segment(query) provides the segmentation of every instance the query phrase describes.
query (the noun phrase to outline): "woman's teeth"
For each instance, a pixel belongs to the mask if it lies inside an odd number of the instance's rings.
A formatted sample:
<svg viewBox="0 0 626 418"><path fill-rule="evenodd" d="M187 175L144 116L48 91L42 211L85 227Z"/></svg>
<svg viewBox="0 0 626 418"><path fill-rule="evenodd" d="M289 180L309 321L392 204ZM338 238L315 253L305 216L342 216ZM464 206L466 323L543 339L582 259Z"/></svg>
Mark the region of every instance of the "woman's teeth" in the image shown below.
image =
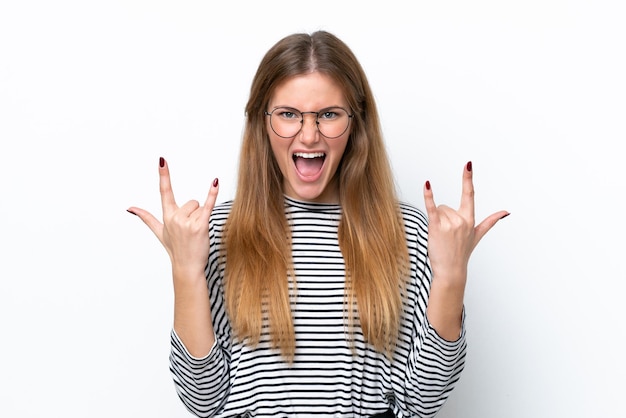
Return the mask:
<svg viewBox="0 0 626 418"><path fill-rule="evenodd" d="M299 153L294 153L294 158L307 158L307 159L324 157L325 155L324 153L320 152L313 153L309 153L297 152Z"/></svg>

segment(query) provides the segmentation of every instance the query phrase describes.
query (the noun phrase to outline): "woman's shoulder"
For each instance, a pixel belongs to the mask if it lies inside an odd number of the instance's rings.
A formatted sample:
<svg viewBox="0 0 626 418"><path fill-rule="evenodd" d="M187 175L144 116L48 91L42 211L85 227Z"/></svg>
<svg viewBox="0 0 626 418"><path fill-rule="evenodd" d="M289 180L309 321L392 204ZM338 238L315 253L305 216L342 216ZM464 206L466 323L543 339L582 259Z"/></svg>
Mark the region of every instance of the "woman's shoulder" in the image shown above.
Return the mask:
<svg viewBox="0 0 626 418"><path fill-rule="evenodd" d="M424 219L422 220L427 220L427 217L423 209L420 208L414 204L409 202L403 201L399 201L399 205L402 215L406 217Z"/></svg>
<svg viewBox="0 0 626 418"><path fill-rule="evenodd" d="M405 201L399 202L399 207L406 227L409 228L426 229L428 224L428 219L425 212L420 208L413 204Z"/></svg>
<svg viewBox="0 0 626 418"><path fill-rule="evenodd" d="M227 211L229 212L233 205L233 199L225 201L217 203L216 203L213 210L216 211Z"/></svg>
<svg viewBox="0 0 626 418"><path fill-rule="evenodd" d="M229 215L232 208L233 202L232 200L222 202L218 203L214 206L211 216L211 221L217 223L223 224L227 219Z"/></svg>

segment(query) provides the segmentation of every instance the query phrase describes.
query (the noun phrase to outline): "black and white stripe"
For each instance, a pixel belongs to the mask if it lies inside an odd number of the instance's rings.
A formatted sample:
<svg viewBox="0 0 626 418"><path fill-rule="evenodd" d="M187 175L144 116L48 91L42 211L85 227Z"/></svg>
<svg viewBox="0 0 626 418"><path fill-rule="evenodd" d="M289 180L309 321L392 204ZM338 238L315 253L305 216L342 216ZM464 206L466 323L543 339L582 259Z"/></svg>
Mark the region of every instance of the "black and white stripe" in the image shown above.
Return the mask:
<svg viewBox="0 0 626 418"><path fill-rule="evenodd" d="M464 366L466 343L464 330L457 341L449 342L440 338L428 322L425 314L430 285L431 273L427 258L427 221L423 213L411 205L403 204L402 209L411 264L411 276L408 282L399 344L391 361L364 342L359 329L354 334L355 356L352 351L344 323L344 264L337 238L337 228L342 209L337 205L307 203L286 198L285 210L292 230L294 268L296 272L297 288L292 304L297 341L295 363L289 367L265 339L254 349L233 337L224 306L222 274L224 268L218 257L222 230L231 207L230 201L216 206L212 215L210 229L211 250L206 273L217 343L205 358L195 358L190 355L176 334L172 330L171 370L177 392L189 411L200 417L228 417L239 416L272 417L368 417L392 407L397 417L432 417L440 409L457 381Z"/></svg>

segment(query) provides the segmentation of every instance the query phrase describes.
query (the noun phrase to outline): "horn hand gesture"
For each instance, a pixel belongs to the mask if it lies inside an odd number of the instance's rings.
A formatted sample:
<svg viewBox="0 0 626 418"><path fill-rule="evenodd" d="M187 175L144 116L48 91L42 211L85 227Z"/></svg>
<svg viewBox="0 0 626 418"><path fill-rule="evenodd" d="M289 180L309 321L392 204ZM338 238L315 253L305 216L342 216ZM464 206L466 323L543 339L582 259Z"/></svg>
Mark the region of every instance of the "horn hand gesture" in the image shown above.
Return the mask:
<svg viewBox="0 0 626 418"><path fill-rule="evenodd" d="M510 213L506 211L499 211L490 215L477 225L475 224L474 201L474 192L472 163L468 162L463 169L462 194L458 211L446 205L436 206L430 182L426 182L424 188L425 206L429 220L428 235L428 253L433 276L427 312L429 320L441 337L453 341L460 336L464 293L466 284L469 259L476 246L489 230L501 219Z"/></svg>
<svg viewBox="0 0 626 418"><path fill-rule="evenodd" d="M141 208L131 207L128 212L137 215L157 237L167 252L171 261L175 296L174 329L193 355L202 356L209 351L215 340L211 318L208 293L204 271L208 261L209 249L209 219L217 198L218 190L218 179L213 181L204 205L192 199L179 207L175 200L171 185L169 168L164 158L159 159L159 181L163 219L163 223L149 212Z"/></svg>

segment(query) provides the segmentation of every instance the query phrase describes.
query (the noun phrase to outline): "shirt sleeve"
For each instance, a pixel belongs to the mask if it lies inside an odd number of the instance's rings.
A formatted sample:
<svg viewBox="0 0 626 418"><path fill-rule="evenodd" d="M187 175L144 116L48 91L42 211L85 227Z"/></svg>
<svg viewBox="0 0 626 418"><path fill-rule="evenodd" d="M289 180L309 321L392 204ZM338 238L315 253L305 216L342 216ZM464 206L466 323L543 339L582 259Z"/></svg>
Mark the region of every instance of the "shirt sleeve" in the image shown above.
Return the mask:
<svg viewBox="0 0 626 418"><path fill-rule="evenodd" d="M405 391L406 389L406 406L410 416L429 417L434 417L446 401L457 383L464 368L467 347L464 314L461 334L456 341L448 341L440 337L426 318L423 327L416 337L407 366Z"/></svg>
<svg viewBox="0 0 626 418"><path fill-rule="evenodd" d="M172 329L171 336L170 369L178 396L189 411L199 417L210 417L215 415L223 406L228 396L230 384L229 373L229 362L228 357L216 341L207 356L198 358L191 355L174 330Z"/></svg>
<svg viewBox="0 0 626 418"><path fill-rule="evenodd" d="M214 210L210 223L209 235L210 243L210 252L205 272L209 294L212 321L215 332L215 343L207 355L201 358L194 357L189 352L175 331L171 330L170 370L178 396L189 411L199 417L211 417L221 413L230 393L231 387L231 381L230 377L232 352L230 324L225 309L222 278L224 260L220 256L220 244L222 231L221 227L228 213L224 206Z"/></svg>

